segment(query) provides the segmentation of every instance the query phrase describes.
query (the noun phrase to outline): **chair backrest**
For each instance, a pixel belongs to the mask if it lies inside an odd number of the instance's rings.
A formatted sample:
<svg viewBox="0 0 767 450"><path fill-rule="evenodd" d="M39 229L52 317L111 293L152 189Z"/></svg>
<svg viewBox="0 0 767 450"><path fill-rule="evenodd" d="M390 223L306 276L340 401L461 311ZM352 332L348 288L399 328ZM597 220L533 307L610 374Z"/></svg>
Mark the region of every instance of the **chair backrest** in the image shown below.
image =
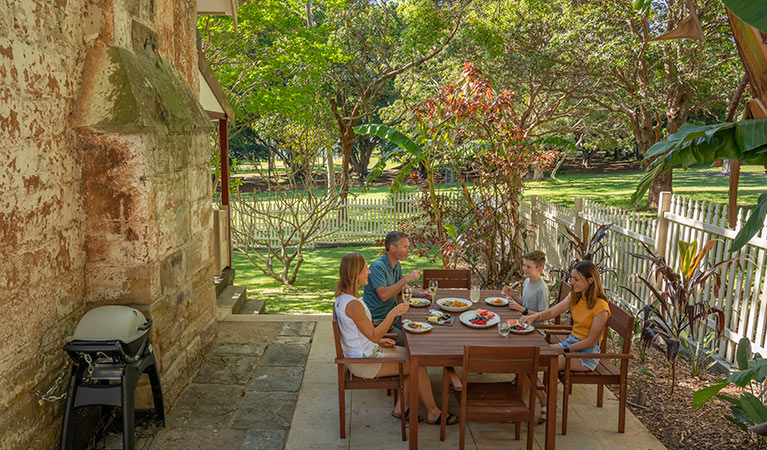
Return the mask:
<svg viewBox="0 0 767 450"><path fill-rule="evenodd" d="M435 278L438 282L439 288L468 289L471 287L471 271L468 269L425 269L423 272L423 288L428 288L429 281Z"/></svg>
<svg viewBox="0 0 767 450"><path fill-rule="evenodd" d="M334 340L336 351L337 358L344 358L343 350L341 346L340 337L340 330L337 321L334 319L332 322Z"/></svg>
<svg viewBox="0 0 767 450"><path fill-rule="evenodd" d="M559 288L557 292L556 303L559 303L565 300L571 291L572 289L571 285L567 282L560 279ZM554 324L561 324L561 318L562 317L558 316L554 318Z"/></svg>
<svg viewBox="0 0 767 450"><path fill-rule="evenodd" d="M496 373L504 373L537 374L539 363L539 347L506 347L484 346L468 346L464 346L463 373L464 382L465 384L467 372Z"/></svg>
<svg viewBox="0 0 767 450"><path fill-rule="evenodd" d="M607 327L615 331L620 336L623 338L623 347L621 350L622 353L630 353L631 343L633 335L634 317L619 306L611 302L608 302L611 315L607 322ZM605 351L606 340L603 340L602 345L602 350Z"/></svg>

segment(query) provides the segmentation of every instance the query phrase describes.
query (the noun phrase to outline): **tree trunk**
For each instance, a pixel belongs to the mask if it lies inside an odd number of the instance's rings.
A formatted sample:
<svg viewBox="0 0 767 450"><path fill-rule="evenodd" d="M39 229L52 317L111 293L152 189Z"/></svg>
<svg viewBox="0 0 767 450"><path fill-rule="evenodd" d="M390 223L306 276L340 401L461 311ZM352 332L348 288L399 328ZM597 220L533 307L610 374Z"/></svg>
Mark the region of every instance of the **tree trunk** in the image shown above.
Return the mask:
<svg viewBox="0 0 767 450"><path fill-rule="evenodd" d="M351 157L352 169L358 176L360 181L363 182L369 173L368 168L372 153L378 141L368 136L363 136L358 138L355 147L356 151L353 151Z"/></svg>
<svg viewBox="0 0 767 450"><path fill-rule="evenodd" d="M326 152L326 163L327 175L326 173L327 181L327 186L329 190L335 188L335 177L334 170L333 151L332 147L328 146Z"/></svg>
<svg viewBox="0 0 767 450"><path fill-rule="evenodd" d="M665 191L672 192L673 186L672 182L673 178L673 169L668 169L660 172L651 185L648 194L648 202L651 208L656 208L658 207L661 192Z"/></svg>
<svg viewBox="0 0 767 450"><path fill-rule="evenodd" d="M552 180L556 180L556 174L559 169L566 159L567 156L564 152L561 157L558 161L552 170L550 177Z"/></svg>

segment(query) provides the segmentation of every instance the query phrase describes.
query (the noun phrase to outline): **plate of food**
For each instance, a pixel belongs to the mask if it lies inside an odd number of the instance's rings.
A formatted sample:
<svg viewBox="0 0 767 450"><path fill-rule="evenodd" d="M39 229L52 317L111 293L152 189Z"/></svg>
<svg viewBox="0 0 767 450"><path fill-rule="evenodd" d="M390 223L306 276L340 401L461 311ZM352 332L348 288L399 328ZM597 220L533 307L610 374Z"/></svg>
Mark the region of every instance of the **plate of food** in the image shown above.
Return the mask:
<svg viewBox="0 0 767 450"><path fill-rule="evenodd" d="M453 325L455 320L455 316L447 312L436 310L432 310L427 318L427 322L432 323L438 325L444 325L448 326Z"/></svg>
<svg viewBox="0 0 767 450"><path fill-rule="evenodd" d="M459 316L459 320L467 326L475 328L487 328L496 325L500 320L498 314L492 312L484 309L477 309L464 312Z"/></svg>
<svg viewBox="0 0 767 450"><path fill-rule="evenodd" d="M518 334L524 334L529 333L535 330L534 326L530 324L523 323L515 319L510 319L506 321L510 326L510 332Z"/></svg>
<svg viewBox="0 0 767 450"><path fill-rule="evenodd" d="M429 306L431 305L431 301L429 299L416 297L412 297L409 301L410 306L415 307L424 307Z"/></svg>
<svg viewBox="0 0 767 450"><path fill-rule="evenodd" d="M413 321L409 322L403 323L403 329L413 333L424 333L432 329L434 327L430 324L425 322L418 322Z"/></svg>
<svg viewBox="0 0 767 450"><path fill-rule="evenodd" d="M468 299L456 298L444 298L437 300L437 304L443 309L450 312L462 312L468 310L472 303Z"/></svg>
<svg viewBox="0 0 767 450"><path fill-rule="evenodd" d="M485 299L486 303L493 306L506 306L509 304L509 300L507 298L503 297L489 297Z"/></svg>

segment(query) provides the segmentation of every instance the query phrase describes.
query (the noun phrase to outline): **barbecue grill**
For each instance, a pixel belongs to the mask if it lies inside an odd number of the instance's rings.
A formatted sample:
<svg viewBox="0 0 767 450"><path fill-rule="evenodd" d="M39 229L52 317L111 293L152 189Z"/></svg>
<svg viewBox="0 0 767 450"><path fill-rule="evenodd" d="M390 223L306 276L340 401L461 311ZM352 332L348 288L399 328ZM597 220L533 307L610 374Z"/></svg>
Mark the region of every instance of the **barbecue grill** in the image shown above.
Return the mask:
<svg viewBox="0 0 767 450"><path fill-rule="evenodd" d="M142 373L146 372L149 376L154 402L154 410L159 424L164 427L164 411L161 387L154 356L148 333L153 322L136 309L124 306L111 305L94 308L83 316L64 348L74 363L70 377L65 414L62 426L61 449L68 450L71 446L70 422L73 410L77 407L95 405L116 406L122 408L124 450L133 450L135 444L134 423L134 390Z"/></svg>

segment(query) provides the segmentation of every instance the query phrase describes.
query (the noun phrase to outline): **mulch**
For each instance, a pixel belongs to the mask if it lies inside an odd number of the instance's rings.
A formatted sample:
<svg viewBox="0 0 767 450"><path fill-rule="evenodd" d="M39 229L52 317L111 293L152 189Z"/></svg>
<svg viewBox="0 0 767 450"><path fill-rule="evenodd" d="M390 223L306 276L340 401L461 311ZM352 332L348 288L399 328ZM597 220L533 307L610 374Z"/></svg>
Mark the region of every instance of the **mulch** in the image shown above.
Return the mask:
<svg viewBox="0 0 767 450"><path fill-rule="evenodd" d="M710 400L699 411L692 408L692 397L695 391L707 386L710 382L721 378L719 374L705 373L702 379L690 376L689 363L680 356L677 362L676 375L677 385L670 395L670 372L665 356L655 349L648 349L645 361L640 361L638 351L634 349L635 358L630 364L628 392L629 410L669 449L713 449L722 450L767 449L767 443L757 441L753 434L742 431L725 419L725 415L731 415L727 402L717 399ZM737 387L729 386L720 393L730 396L737 397L740 393ZM635 406L640 390L644 393L646 399L643 407ZM656 377L651 377L636 371L643 367L649 369ZM618 396L618 386L610 386L611 391Z"/></svg>

